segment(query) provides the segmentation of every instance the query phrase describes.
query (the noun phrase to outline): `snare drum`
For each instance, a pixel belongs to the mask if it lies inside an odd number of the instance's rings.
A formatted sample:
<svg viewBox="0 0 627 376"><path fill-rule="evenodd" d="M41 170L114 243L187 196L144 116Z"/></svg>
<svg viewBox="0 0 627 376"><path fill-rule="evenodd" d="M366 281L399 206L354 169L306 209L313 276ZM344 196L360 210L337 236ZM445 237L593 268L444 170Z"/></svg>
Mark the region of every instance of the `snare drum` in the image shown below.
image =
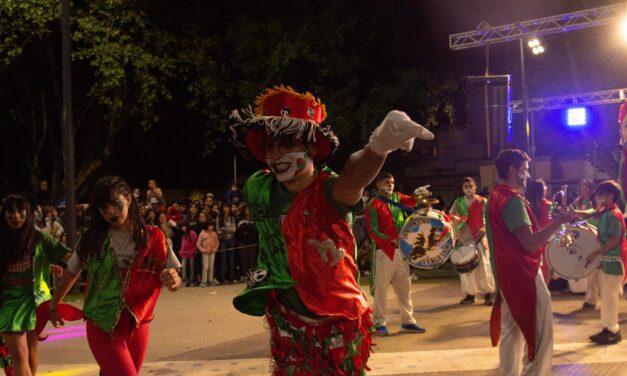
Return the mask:
<svg viewBox="0 0 627 376"><path fill-rule="evenodd" d="M468 273L472 271L478 267L480 263L479 250L477 245L473 243L467 243L460 246L454 249L450 256L451 262L455 270L459 273Z"/></svg>
<svg viewBox="0 0 627 376"><path fill-rule="evenodd" d="M406 262L415 267L422 269L433 269L438 267L447 261L454 247L453 228L451 222L443 212L431 209L427 211L414 214L406 220L399 234L399 248Z"/></svg>
<svg viewBox="0 0 627 376"><path fill-rule="evenodd" d="M556 273L562 277L570 280L581 279L590 275L600 266L600 256L586 267L586 260L589 255L600 248L596 227L586 222L578 222L580 223L565 225L550 238L546 252L546 257L550 266Z"/></svg>

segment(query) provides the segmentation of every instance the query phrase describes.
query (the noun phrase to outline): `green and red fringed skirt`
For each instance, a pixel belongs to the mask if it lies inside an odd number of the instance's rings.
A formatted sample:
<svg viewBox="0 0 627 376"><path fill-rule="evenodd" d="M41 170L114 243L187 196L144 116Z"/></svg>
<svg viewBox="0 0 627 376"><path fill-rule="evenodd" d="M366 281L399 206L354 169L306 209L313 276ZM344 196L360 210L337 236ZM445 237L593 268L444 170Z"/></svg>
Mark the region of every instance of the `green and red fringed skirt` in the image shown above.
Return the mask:
<svg viewBox="0 0 627 376"><path fill-rule="evenodd" d="M270 327L271 335L271 350L274 361L274 375L280 376L287 375L299 376L304 375L336 375L343 376L366 375L368 357L372 351L372 341L371 336L374 330L374 326L370 318L371 312L370 307L365 311L360 320L336 319L312 319L299 315L280 304L276 298L272 296L268 303L266 317Z"/></svg>
<svg viewBox="0 0 627 376"><path fill-rule="evenodd" d="M9 376L13 376L13 370L12 368L10 355L8 349L8 348L1 338L0 339L0 369L4 370L5 375Z"/></svg>

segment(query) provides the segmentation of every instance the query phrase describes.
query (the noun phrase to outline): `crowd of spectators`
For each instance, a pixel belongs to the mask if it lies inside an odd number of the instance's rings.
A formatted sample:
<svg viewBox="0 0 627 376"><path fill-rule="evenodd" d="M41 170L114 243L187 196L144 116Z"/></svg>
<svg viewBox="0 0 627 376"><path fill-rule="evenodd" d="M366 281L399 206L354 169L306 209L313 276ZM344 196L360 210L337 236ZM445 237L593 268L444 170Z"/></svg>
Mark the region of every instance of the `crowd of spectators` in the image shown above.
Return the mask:
<svg viewBox="0 0 627 376"><path fill-rule="evenodd" d="M250 213L243 201L243 196L237 184L233 183L223 197L218 198L212 193L208 193L203 196L196 193L191 197L185 197L167 202L164 193L155 180L149 180L145 192L136 187L133 192L134 199L138 202L140 213L146 224L159 227L166 236L167 242L182 262L182 273L186 286L209 286L234 283L245 279L250 271L256 267L258 234ZM67 239L65 228L65 205L63 201L55 203L48 189L47 182L42 180L33 201L36 212L36 225L43 231L50 233L65 244ZM79 238L88 222L86 205L77 205L77 231Z"/></svg>

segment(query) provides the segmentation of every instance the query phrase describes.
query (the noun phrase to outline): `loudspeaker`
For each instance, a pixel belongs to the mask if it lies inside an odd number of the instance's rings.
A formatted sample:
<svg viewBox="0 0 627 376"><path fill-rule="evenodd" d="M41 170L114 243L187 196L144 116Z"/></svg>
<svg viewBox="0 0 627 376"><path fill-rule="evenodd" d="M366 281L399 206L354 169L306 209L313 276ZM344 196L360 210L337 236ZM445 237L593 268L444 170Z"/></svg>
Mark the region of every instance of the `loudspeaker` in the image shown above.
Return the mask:
<svg viewBox="0 0 627 376"><path fill-rule="evenodd" d="M467 76L467 107L468 143L476 145L483 145L484 157L489 159L494 158L499 151L506 148L512 142L510 99L511 101L510 75L496 75L494 76Z"/></svg>

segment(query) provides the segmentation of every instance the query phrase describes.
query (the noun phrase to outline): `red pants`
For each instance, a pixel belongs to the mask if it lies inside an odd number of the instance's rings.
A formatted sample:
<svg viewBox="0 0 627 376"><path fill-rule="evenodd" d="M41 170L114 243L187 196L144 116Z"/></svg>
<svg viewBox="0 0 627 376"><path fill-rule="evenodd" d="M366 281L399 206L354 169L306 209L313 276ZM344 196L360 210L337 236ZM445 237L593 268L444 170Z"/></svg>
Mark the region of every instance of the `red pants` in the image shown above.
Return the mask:
<svg viewBox="0 0 627 376"><path fill-rule="evenodd" d="M127 310L124 310L117 325L114 329L113 333L109 334L98 327L89 320L86 321L86 330L87 338L91 351L101 370L107 376L134 376L139 375L146 354L149 338L150 328L149 323L143 323L136 328L134 319Z"/></svg>

